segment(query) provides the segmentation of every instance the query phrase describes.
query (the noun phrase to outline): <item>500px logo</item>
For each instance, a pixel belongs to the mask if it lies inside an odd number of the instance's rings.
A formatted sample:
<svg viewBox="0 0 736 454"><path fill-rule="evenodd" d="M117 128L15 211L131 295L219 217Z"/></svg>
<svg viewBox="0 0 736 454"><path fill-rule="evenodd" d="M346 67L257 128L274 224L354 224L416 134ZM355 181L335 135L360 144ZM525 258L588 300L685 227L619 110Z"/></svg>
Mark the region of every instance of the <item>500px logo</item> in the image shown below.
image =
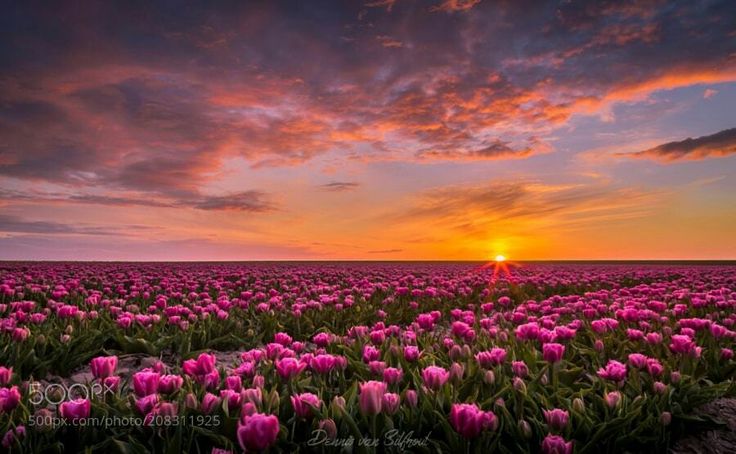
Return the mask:
<svg viewBox="0 0 736 454"><path fill-rule="evenodd" d="M96 383L88 384L76 383L68 385L57 383L45 384L38 382L30 382L28 390L29 394L29 402L34 405L50 404L57 405L63 402L81 398L82 399L103 399L106 395L115 393L116 386L108 383Z"/></svg>

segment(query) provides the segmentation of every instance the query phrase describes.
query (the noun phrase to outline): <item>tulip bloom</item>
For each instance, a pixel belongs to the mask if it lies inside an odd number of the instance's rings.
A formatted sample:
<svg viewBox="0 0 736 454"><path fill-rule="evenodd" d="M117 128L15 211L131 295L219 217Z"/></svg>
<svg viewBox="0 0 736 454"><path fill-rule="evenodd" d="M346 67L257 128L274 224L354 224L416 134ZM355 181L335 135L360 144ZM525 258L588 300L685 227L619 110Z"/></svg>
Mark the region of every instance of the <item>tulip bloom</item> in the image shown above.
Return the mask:
<svg viewBox="0 0 736 454"><path fill-rule="evenodd" d="M360 385L359 403L361 412L367 415L374 415L380 413L382 409L382 404L383 396L386 391L386 385L384 382L374 381L369 381Z"/></svg>
<svg viewBox="0 0 736 454"><path fill-rule="evenodd" d="M382 410L386 413L390 415L394 414L398 411L400 403L400 395L393 393L385 393L382 398Z"/></svg>
<svg viewBox="0 0 736 454"><path fill-rule="evenodd" d="M67 401L60 404L59 411L60 416L69 420L77 420L89 417L91 409L91 402L87 399L76 399L71 401Z"/></svg>
<svg viewBox="0 0 736 454"><path fill-rule="evenodd" d="M0 388L0 412L9 412L16 408L20 402L21 398L21 395L17 386L13 386L9 388Z"/></svg>
<svg viewBox="0 0 736 454"><path fill-rule="evenodd" d="M560 436L548 434L544 439L541 446L541 450L543 454L571 454L573 450L573 445L572 441L567 442Z"/></svg>
<svg viewBox="0 0 736 454"><path fill-rule="evenodd" d="M12 366L11 368L4 367L0 367L0 386L2 386L6 385L11 381L13 372Z"/></svg>
<svg viewBox="0 0 736 454"><path fill-rule="evenodd" d="M613 360L609 360L607 364L604 368L599 369L597 373L599 377L621 384L626 379L627 373L627 369L626 365L617 361Z"/></svg>
<svg viewBox="0 0 736 454"><path fill-rule="evenodd" d="M512 364L512 370L513 372L517 377L524 378L529 375L529 371L527 365L522 361L513 361Z"/></svg>
<svg viewBox="0 0 736 454"><path fill-rule="evenodd" d="M289 380L299 374L305 369L307 365L294 358L284 358L276 361L276 369L280 377L285 380Z"/></svg>
<svg viewBox="0 0 736 454"><path fill-rule="evenodd" d="M216 358L213 354L201 353L196 360L192 359L184 361L182 368L187 375L194 376L203 376L208 374L215 370Z"/></svg>
<svg viewBox="0 0 736 454"><path fill-rule="evenodd" d="M135 373L132 378L134 391L137 397L144 397L153 394L157 392L161 375L156 372L145 371Z"/></svg>
<svg viewBox="0 0 736 454"><path fill-rule="evenodd" d="M321 407L322 403L321 399L315 394L306 392L301 394L293 395L290 398L295 413L298 417L307 418L313 416L313 408L319 409Z"/></svg>
<svg viewBox="0 0 736 454"><path fill-rule="evenodd" d="M158 392L165 394L171 394L179 390L183 384L183 378L178 375L162 375L159 380L158 387Z"/></svg>
<svg viewBox="0 0 736 454"><path fill-rule="evenodd" d="M247 451L262 451L274 444L278 436L280 429L279 419L273 415L267 415L259 413L255 413L244 417L242 422L238 424L237 431L237 438L241 448Z"/></svg>
<svg viewBox="0 0 736 454"><path fill-rule="evenodd" d="M557 343L545 343L543 346L543 359L551 363L556 363L561 361L564 355L565 350L565 346L561 344Z"/></svg>
<svg viewBox="0 0 736 454"><path fill-rule="evenodd" d="M432 390L438 390L448 381L449 377L449 372L442 367L434 366L430 366L422 370L422 376L424 383L426 387Z"/></svg>
<svg viewBox="0 0 736 454"><path fill-rule="evenodd" d="M543 411L545 419L549 427L553 430L560 431L564 429L568 425L569 419L569 414L566 410L558 409L553 409L551 410L545 410Z"/></svg>
<svg viewBox="0 0 736 454"><path fill-rule="evenodd" d="M105 357L97 357L92 359L90 363L91 371L95 378L100 379L108 377L113 375L117 366L118 362L118 356L107 356Z"/></svg>
<svg viewBox="0 0 736 454"><path fill-rule="evenodd" d="M482 431L490 429L494 430L497 425L497 418L493 412L480 410L476 404L468 404L463 403L459 404L453 404L451 410L449 418L451 426L461 435L465 438L474 438L480 435Z"/></svg>

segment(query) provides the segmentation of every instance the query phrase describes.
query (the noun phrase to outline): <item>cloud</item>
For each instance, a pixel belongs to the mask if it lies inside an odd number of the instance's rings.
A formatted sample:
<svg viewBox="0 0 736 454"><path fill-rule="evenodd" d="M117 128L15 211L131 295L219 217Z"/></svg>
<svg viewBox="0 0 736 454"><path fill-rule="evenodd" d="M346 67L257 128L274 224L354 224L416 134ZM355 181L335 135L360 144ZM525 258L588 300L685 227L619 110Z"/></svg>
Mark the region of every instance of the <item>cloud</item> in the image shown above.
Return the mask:
<svg viewBox="0 0 736 454"><path fill-rule="evenodd" d="M343 182L336 181L328 183L318 186L322 189L329 192L342 192L351 191L357 189L360 185L360 183L354 182Z"/></svg>
<svg viewBox="0 0 736 454"><path fill-rule="evenodd" d="M125 225L121 225L117 227L109 227L91 226L45 221L31 221L12 215L0 214L0 232L33 234L94 235L121 235L128 230L148 230L147 226Z"/></svg>
<svg viewBox="0 0 736 454"><path fill-rule="evenodd" d="M368 254L387 254L403 252L403 249L386 249L384 250L375 250L367 251Z"/></svg>
<svg viewBox="0 0 736 454"><path fill-rule="evenodd" d="M471 161L478 160L521 159L549 151L550 147L535 139L531 139L527 146L515 148L508 142L496 139L475 149L465 150L454 148L450 145L447 150L435 149L423 150L417 153L417 157L421 159L436 160L452 160L456 161L467 160Z"/></svg>
<svg viewBox="0 0 736 454"><path fill-rule="evenodd" d="M377 41L379 41L382 46L388 48L399 48L404 47L404 44L400 41L393 38L385 35L381 35L376 37Z"/></svg>
<svg viewBox="0 0 736 454"><path fill-rule="evenodd" d="M254 190L222 196L207 196L194 203L193 207L198 209L207 210L233 210L257 213L273 211L275 207L272 203L267 200L267 195L262 192Z"/></svg>
<svg viewBox="0 0 736 454"><path fill-rule="evenodd" d="M700 160L708 158L721 157L725 157L736 153L736 128L731 128L714 134L695 138L689 138L679 141L668 142L649 149L631 153L619 153L619 155L635 158L647 158L667 162L686 160Z"/></svg>
<svg viewBox="0 0 736 454"><path fill-rule="evenodd" d="M718 93L718 91L713 89L706 89L703 94L703 98L706 99L708 99L714 96Z"/></svg>
<svg viewBox="0 0 736 454"><path fill-rule="evenodd" d="M481 0L445 0L439 5L434 6L429 9L433 12L436 11L453 12L464 11L468 11L481 2Z"/></svg>
<svg viewBox="0 0 736 454"><path fill-rule="evenodd" d="M6 19L7 51L0 55L3 70L0 79L0 176L117 191L138 191L157 196L194 198L203 186L220 178L225 160L241 157L255 168L298 165L327 154L339 160L518 159L539 153L538 147L520 143L520 138L546 135L550 130L565 126L573 115L599 115L618 102L645 99L651 92L692 85L736 80L736 49L726 39L735 14L728 2L714 1L701 9L689 2L661 3L598 2L594 4L556 3L531 10L522 4L451 0L435 4L434 11L464 11L460 14L437 14L392 0L342 4L327 16L319 6L292 13L270 4L246 4L228 11L197 6L184 10L162 4L153 6L143 21L131 9L102 5L65 13L66 27L58 24L59 9L22 6L8 12Z"/></svg>
<svg viewBox="0 0 736 454"><path fill-rule="evenodd" d="M619 188L600 183L590 184L548 184L530 180L513 181L497 181L482 185L463 185L439 187L415 195L405 208L390 215L386 218L407 226L423 225L425 229L430 228L437 233L482 238L504 231L525 232L529 234L538 228L573 229L597 222L645 216L650 205L665 195L657 192L649 192L634 188Z"/></svg>
<svg viewBox="0 0 736 454"><path fill-rule="evenodd" d="M252 190L220 195L205 195L195 194L173 198L147 198L142 195L106 195L77 193L67 194L63 193L7 191L0 189L0 200L14 202L37 203L58 203L87 204L109 206L120 206L124 207L137 206L163 208L191 208L210 211L223 210L244 211L254 213L265 213L279 209L272 200L270 195L261 191Z"/></svg>

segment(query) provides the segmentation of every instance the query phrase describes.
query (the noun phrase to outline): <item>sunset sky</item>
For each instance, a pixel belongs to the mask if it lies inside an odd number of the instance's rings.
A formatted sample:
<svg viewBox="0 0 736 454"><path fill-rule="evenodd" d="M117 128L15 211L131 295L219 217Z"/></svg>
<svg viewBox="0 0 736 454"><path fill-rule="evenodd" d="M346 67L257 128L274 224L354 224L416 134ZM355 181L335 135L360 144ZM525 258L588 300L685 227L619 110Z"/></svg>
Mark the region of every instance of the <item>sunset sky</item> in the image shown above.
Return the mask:
<svg viewBox="0 0 736 454"><path fill-rule="evenodd" d="M500 253L513 259L736 259L736 10L733 1L635 2L541 2L470 0L387 0L311 2L60 2L55 6L32 2L6 3L0 15L0 259L151 260L350 259L488 259Z"/></svg>

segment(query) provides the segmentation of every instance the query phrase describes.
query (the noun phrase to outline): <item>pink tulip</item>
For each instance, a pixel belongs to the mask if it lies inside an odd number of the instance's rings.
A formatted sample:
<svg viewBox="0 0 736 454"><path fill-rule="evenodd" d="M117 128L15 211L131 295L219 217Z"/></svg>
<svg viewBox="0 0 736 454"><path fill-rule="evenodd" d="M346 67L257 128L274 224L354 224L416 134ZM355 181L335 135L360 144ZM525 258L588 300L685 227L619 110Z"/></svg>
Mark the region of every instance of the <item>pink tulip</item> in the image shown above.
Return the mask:
<svg viewBox="0 0 736 454"><path fill-rule="evenodd" d="M255 413L244 417L242 423L238 423L237 432L237 438L241 448L247 451L262 451L274 444L278 436L280 429L279 421L277 417L273 415L267 415L259 413Z"/></svg>
<svg viewBox="0 0 736 454"><path fill-rule="evenodd" d="M557 343L545 343L543 346L543 359L548 362L552 363L556 363L561 361L564 355L565 350L565 346L561 344Z"/></svg>
<svg viewBox="0 0 736 454"><path fill-rule="evenodd" d="M465 438L474 438L480 435L482 431L491 429L495 430L497 423L496 415L491 412L480 410L476 404L469 404L462 403L458 404L453 404L451 410L449 418L451 426L460 434Z"/></svg>
<svg viewBox="0 0 736 454"><path fill-rule="evenodd" d="M512 364L512 370L513 372L517 377L524 378L528 376L529 372L527 365L522 361L513 361Z"/></svg>
<svg viewBox="0 0 736 454"><path fill-rule="evenodd" d="M0 413L3 412L7 413L11 411L17 407L21 399L21 395L17 386L13 386L9 388L0 388Z"/></svg>
<svg viewBox="0 0 736 454"><path fill-rule="evenodd" d="M59 411L60 416L69 420L77 420L89 417L91 409L91 402L87 399L76 399L71 401L67 401L60 404Z"/></svg>
<svg viewBox="0 0 736 454"><path fill-rule="evenodd" d="M152 372L144 370L134 374L132 378L134 391L137 397L144 397L157 392L160 379L160 374L156 372Z"/></svg>
<svg viewBox="0 0 736 454"><path fill-rule="evenodd" d="M231 389L224 389L220 391L220 398L225 402L230 411L232 411L240 407L242 400L242 393L238 392Z"/></svg>
<svg viewBox="0 0 736 454"><path fill-rule="evenodd" d="M118 362L118 356L107 356L105 357L97 357L92 359L90 364L92 373L94 377L100 379L108 377L113 375L117 366Z"/></svg>
<svg viewBox="0 0 736 454"><path fill-rule="evenodd" d="M605 395L605 400L609 408L613 409L613 408L617 407L620 402L622 398L621 393L617 391L612 391L614 392L610 392Z"/></svg>
<svg viewBox="0 0 736 454"><path fill-rule="evenodd" d="M395 414L398 410L400 405L400 395L393 393L385 393L382 398L382 410L387 414L391 415Z"/></svg>
<svg viewBox="0 0 736 454"><path fill-rule="evenodd" d="M315 394L306 392L301 394L293 395L290 398L295 414L301 418L308 418L313 416L314 410L312 409L320 409L323 401Z"/></svg>
<svg viewBox="0 0 736 454"><path fill-rule="evenodd" d="M434 366L430 366L422 370L422 376L424 383L426 387L432 390L438 390L448 381L449 377L449 372L442 367Z"/></svg>
<svg viewBox="0 0 736 454"><path fill-rule="evenodd" d="M542 454L571 454L573 450L573 445L572 441L567 442L560 436L548 434L542 442L541 449Z"/></svg>
<svg viewBox="0 0 736 454"><path fill-rule="evenodd" d="M185 374L192 376L203 376L208 374L215 370L216 358L213 354L201 353L196 360L192 359L184 361L182 368Z"/></svg>
<svg viewBox="0 0 736 454"><path fill-rule="evenodd" d="M634 367L638 369L643 369L647 367L647 362L648 358L644 355L639 353L633 353L628 355L628 362Z"/></svg>
<svg viewBox="0 0 736 454"><path fill-rule="evenodd" d="M171 394L179 390L183 384L183 378L178 375L162 375L159 380L158 387L158 392L165 394Z"/></svg>
<svg viewBox="0 0 736 454"><path fill-rule="evenodd" d="M148 414L152 410L159 400L159 396L156 394L152 394L135 400L135 405L137 410L142 414Z"/></svg>
<svg viewBox="0 0 736 454"><path fill-rule="evenodd" d="M405 360L409 362L412 362L417 361L420 355L420 352L418 348L414 346L406 346L403 350Z"/></svg>
<svg viewBox="0 0 736 454"><path fill-rule="evenodd" d="M545 419L549 427L553 430L560 431L564 429L568 424L569 418L569 414L567 411L560 409L553 409L551 410L545 410L543 411Z"/></svg>
<svg viewBox="0 0 736 454"><path fill-rule="evenodd" d="M204 395L202 399L200 408L204 414L209 414L213 411L219 406L221 402L220 398L213 394L208 392Z"/></svg>
<svg viewBox="0 0 736 454"><path fill-rule="evenodd" d="M10 383L11 379L12 379L13 369L11 366L10 368L4 367L0 367L0 386L4 386Z"/></svg>
<svg viewBox="0 0 736 454"><path fill-rule="evenodd" d="M374 415L380 413L382 409L382 400L386 390L386 385L384 382L374 381L369 381L360 385L359 405L362 412L367 415Z"/></svg>
<svg viewBox="0 0 736 454"><path fill-rule="evenodd" d="M294 358L284 358L276 361L276 369L280 377L285 380L289 380L302 372L307 366L307 365Z"/></svg>
<svg viewBox="0 0 736 454"><path fill-rule="evenodd" d="M627 373L627 369L626 365L617 361L613 360L609 360L607 364L604 368L599 369L597 373L600 377L614 382L621 383L626 379Z"/></svg>
<svg viewBox="0 0 736 454"><path fill-rule="evenodd" d="M417 406L418 402L418 396L416 391L412 389L410 389L405 391L404 395L404 399L406 403L409 407L414 408Z"/></svg>
<svg viewBox="0 0 736 454"><path fill-rule="evenodd" d="M403 372L401 369L390 367L383 370L383 379L386 383L391 385L396 384L400 382L403 376Z"/></svg>

